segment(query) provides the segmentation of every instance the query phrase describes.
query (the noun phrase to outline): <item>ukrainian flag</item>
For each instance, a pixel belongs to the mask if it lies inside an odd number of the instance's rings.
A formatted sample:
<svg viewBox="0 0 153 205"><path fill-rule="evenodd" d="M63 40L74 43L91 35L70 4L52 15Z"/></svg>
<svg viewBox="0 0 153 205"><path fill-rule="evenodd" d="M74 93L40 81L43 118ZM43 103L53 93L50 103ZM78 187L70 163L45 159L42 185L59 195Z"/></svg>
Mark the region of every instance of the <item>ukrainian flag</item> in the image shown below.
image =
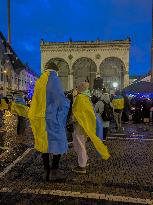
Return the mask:
<svg viewBox="0 0 153 205"><path fill-rule="evenodd" d="M28 118L28 113L29 109L28 106L26 106L25 100L21 97L16 97L14 102L11 103L11 113L14 114L18 114L16 115L21 116L27 118Z"/></svg>
<svg viewBox="0 0 153 205"><path fill-rule="evenodd" d="M114 96L114 97L112 101L112 102L114 109L117 109L122 110L124 107L124 99L121 95L118 95Z"/></svg>
<svg viewBox="0 0 153 205"><path fill-rule="evenodd" d="M65 97L64 92L59 79L55 71L51 71L47 70L42 75L37 81L35 87L34 93L28 114L34 136L35 142L35 148L39 151L43 153L64 154L66 151L67 153L68 145L66 133L66 122L67 116L69 109L70 104L68 99Z"/></svg>
<svg viewBox="0 0 153 205"><path fill-rule="evenodd" d="M84 130L87 135L91 140L99 154L101 155L103 159L107 160L110 156L109 152L108 151L107 146L104 145L101 139L102 139L102 125L100 125L100 120L96 115L94 111L93 107L89 99L89 97L83 94L79 94L76 98L76 99L73 105L72 110L74 116L77 121Z"/></svg>
<svg viewBox="0 0 153 205"><path fill-rule="evenodd" d="M3 97L1 100L0 106L0 110L8 110L8 105Z"/></svg>

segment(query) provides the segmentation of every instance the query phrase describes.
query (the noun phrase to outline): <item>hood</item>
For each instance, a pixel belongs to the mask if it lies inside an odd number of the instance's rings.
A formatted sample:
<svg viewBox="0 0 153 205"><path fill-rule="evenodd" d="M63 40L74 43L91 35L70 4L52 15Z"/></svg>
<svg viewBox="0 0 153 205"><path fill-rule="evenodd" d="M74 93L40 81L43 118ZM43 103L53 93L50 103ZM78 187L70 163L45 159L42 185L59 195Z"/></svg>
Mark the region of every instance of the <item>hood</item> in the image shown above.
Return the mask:
<svg viewBox="0 0 153 205"><path fill-rule="evenodd" d="M108 93L104 93L103 95L102 93L101 100L106 102L107 103L111 102L110 101L110 97Z"/></svg>

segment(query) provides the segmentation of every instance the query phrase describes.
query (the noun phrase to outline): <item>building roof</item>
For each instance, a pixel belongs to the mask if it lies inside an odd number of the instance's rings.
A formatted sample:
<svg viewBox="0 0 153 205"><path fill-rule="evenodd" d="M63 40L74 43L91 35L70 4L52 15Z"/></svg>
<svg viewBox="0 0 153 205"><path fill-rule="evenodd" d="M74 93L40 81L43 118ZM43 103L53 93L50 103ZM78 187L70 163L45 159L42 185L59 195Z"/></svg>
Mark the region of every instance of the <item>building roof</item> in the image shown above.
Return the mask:
<svg viewBox="0 0 153 205"><path fill-rule="evenodd" d="M10 61L10 62L12 66L14 71L18 74L21 73L19 72L25 68L25 66L19 58L13 49L7 42L3 34L2 33L1 31L0 33L0 38L1 38L3 42L2 42L5 48L5 52L7 53L5 53Z"/></svg>
<svg viewBox="0 0 153 205"><path fill-rule="evenodd" d="M125 88L124 89L125 92L132 93L153 93L153 83L149 82L141 81L139 82L134 82L134 83L130 85Z"/></svg>
<svg viewBox="0 0 153 205"><path fill-rule="evenodd" d="M91 46L89 47L98 46L114 45L125 45L130 46L131 41L129 37L128 39L124 40L116 40L106 41L102 41L98 39L94 41L72 41L72 39L68 40L70 41L64 42L45 42L42 38L40 44L42 46L71 46L71 47L75 46L73 47L78 46L84 46L86 47Z"/></svg>
<svg viewBox="0 0 153 205"><path fill-rule="evenodd" d="M29 73L30 73L36 77L38 78L40 76L30 68L28 64L25 64L25 66L24 70L25 70Z"/></svg>
<svg viewBox="0 0 153 205"><path fill-rule="evenodd" d="M22 70L26 70L35 76L38 77L38 76L34 71L33 72L31 68L23 63L17 55L11 46L7 43L6 39L2 33L1 31L0 33L0 37L2 40L2 42L4 46L5 50L4 52L6 52L5 55L6 53L5 57L6 56L4 60L7 61L5 60L10 60L10 62L14 71L15 71L15 73L19 74Z"/></svg>

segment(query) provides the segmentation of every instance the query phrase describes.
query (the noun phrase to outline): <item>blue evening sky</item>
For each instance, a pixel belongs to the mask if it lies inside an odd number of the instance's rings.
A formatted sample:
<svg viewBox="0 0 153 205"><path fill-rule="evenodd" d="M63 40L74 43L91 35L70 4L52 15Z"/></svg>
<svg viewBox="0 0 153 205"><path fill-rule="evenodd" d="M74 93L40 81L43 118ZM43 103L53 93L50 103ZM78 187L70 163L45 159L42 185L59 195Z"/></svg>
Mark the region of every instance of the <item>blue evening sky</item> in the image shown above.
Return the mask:
<svg viewBox="0 0 153 205"><path fill-rule="evenodd" d="M28 63L31 68L39 74L40 72L40 39L42 38L46 41L68 41L70 36L74 40L94 40L98 37L102 40L118 40L127 39L128 35L131 39L130 64L130 75L141 75L146 73L150 70L151 64L150 56L151 44L151 0L11 0L12 42L13 47L23 62ZM7 0L0 0L0 29L7 38Z"/></svg>

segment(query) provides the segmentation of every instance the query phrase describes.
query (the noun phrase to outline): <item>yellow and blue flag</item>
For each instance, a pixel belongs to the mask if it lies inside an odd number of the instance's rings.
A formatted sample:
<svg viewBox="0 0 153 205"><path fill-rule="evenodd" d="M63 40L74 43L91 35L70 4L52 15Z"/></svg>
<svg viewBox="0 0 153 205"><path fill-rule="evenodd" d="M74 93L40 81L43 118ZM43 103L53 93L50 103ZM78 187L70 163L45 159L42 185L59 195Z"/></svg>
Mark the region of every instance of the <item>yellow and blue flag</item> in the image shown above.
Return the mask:
<svg viewBox="0 0 153 205"><path fill-rule="evenodd" d="M14 102L12 102L11 105L11 113L13 114L17 114L15 115L21 116L27 118L28 118L28 113L29 109L27 105L26 107L26 105Z"/></svg>
<svg viewBox="0 0 153 205"><path fill-rule="evenodd" d="M114 96L114 97L112 101L112 104L115 110L116 109L122 110L124 107L124 100L123 96L119 95L118 95Z"/></svg>
<svg viewBox="0 0 153 205"><path fill-rule="evenodd" d="M29 108L26 104L24 99L22 99L24 98L20 96L16 96L15 99L16 100L11 103L11 113L13 114L17 114L15 115L21 116L27 118L28 118L28 114Z"/></svg>
<svg viewBox="0 0 153 205"><path fill-rule="evenodd" d="M100 120L96 115L94 111L93 107L89 99L89 97L83 94L79 94L76 98L72 108L72 111L75 118L79 124L84 130L87 135L91 140L99 154L101 155L103 159L107 160L110 156L109 152L108 151L107 146L104 145L102 141L102 125L100 125Z"/></svg>
<svg viewBox="0 0 153 205"><path fill-rule="evenodd" d="M8 110L8 105L3 97L1 100L0 106L0 110Z"/></svg>
<svg viewBox="0 0 153 205"><path fill-rule="evenodd" d="M29 117L35 141L35 148L39 151L43 153L63 154L67 152L68 146L67 138L66 133L66 122L67 116L69 109L70 104L68 99L65 97L63 89L60 80L57 75L55 71L46 70L37 81L35 86L34 93L31 103L28 115Z"/></svg>

